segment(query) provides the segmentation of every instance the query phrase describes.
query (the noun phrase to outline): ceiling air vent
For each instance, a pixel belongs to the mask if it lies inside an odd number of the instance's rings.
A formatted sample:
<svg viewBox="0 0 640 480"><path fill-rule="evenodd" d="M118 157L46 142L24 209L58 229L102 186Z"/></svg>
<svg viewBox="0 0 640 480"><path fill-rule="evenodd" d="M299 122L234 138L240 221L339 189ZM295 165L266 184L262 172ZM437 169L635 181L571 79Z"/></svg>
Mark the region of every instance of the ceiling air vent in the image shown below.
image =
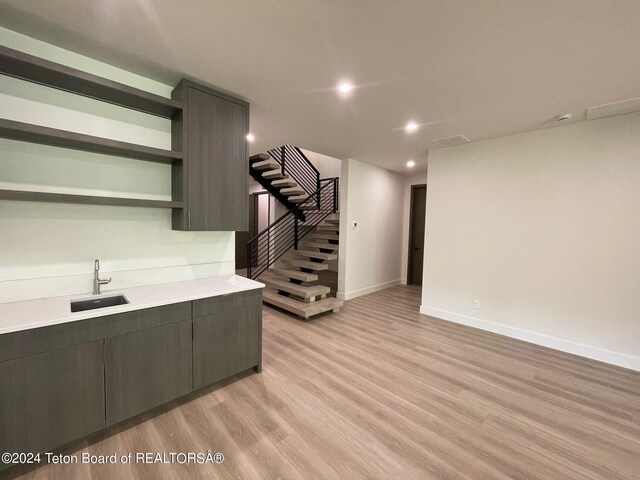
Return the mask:
<svg viewBox="0 0 640 480"><path fill-rule="evenodd" d="M591 120L605 117L630 113L636 111L640 111L640 98L630 99L587 108L587 119Z"/></svg>
<svg viewBox="0 0 640 480"><path fill-rule="evenodd" d="M434 143L441 147L446 147L468 143L471 141L463 135L454 135L456 136L447 137L433 140Z"/></svg>

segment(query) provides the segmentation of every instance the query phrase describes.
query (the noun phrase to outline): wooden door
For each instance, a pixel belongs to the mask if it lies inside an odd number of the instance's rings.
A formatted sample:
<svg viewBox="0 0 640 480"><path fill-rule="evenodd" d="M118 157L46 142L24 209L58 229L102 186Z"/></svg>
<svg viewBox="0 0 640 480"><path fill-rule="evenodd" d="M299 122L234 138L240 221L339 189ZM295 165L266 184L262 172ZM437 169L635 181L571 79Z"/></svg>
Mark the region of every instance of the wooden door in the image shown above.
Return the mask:
<svg viewBox="0 0 640 480"><path fill-rule="evenodd" d="M408 284L415 285L422 285L424 258L425 230L426 210L426 185L413 185L411 192L410 229L409 235L410 239L409 248L408 273Z"/></svg>

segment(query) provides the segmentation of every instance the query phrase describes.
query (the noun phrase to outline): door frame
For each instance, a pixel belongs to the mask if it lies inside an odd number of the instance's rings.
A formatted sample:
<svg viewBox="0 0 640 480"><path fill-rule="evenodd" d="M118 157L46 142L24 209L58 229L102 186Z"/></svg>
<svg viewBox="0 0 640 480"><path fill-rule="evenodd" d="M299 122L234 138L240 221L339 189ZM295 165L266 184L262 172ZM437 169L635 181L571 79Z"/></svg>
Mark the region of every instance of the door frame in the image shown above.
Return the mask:
<svg viewBox="0 0 640 480"><path fill-rule="evenodd" d="M265 190L261 190L250 194L254 206L253 210L255 214L254 223L255 231L253 232L254 236L260 233L261 231L259 228L259 197L262 195L267 195L267 226L270 226L272 222L271 215L271 194ZM267 261L270 261L271 253L271 247L270 236L267 239Z"/></svg>
<svg viewBox="0 0 640 480"><path fill-rule="evenodd" d="M256 215L255 218L255 234L260 233L259 226L259 195L268 195L267 200L267 221L268 219L267 225L271 225L271 196L268 191L262 191L254 192L250 194L254 198L252 199L254 202Z"/></svg>
<svg viewBox="0 0 640 480"><path fill-rule="evenodd" d="M249 193L247 199L247 207L248 211L247 215L248 219L247 223L248 229L241 232L246 235L243 240L238 238L238 232L236 232L236 254L235 258L236 262L236 266L238 269L238 265L246 265L239 268L247 268L248 257L247 252L247 241L255 236L259 231L259 195L268 194L265 190L256 192ZM268 211L267 214L269 225L271 221L271 196L268 196L267 207ZM242 262L238 261L242 257ZM251 215L252 211L254 215Z"/></svg>
<svg viewBox="0 0 640 480"><path fill-rule="evenodd" d="M414 218L413 204L414 202L415 190L419 188L425 188L425 212L426 210L426 196L427 184L425 183L423 184L419 184L411 185L411 189L409 201L410 203L409 208L410 212L409 216L408 233L408 245L407 268L407 284L411 285L410 281L412 277L412 256L413 246L412 229ZM425 236L426 234L426 220L425 222Z"/></svg>

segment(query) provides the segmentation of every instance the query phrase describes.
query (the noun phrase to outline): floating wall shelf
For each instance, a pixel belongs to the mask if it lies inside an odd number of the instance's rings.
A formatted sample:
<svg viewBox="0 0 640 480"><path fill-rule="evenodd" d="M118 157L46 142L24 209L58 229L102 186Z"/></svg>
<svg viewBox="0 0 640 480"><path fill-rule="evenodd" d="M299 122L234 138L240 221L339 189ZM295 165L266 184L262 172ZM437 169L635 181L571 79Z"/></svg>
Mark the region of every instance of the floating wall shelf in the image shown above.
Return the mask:
<svg viewBox="0 0 640 480"><path fill-rule="evenodd" d="M90 152L129 158L158 163L171 164L182 161L183 153L139 145L52 128L4 119L0 119L0 137L9 139Z"/></svg>
<svg viewBox="0 0 640 480"><path fill-rule="evenodd" d="M83 96L143 112L167 118L172 118L182 110L182 103L175 100L170 99L113 81L85 72L2 46L0 46L0 73Z"/></svg>
<svg viewBox="0 0 640 480"><path fill-rule="evenodd" d="M184 79L173 90L171 99L154 94L15 50L0 45L0 73L23 80L149 114L171 119L172 150L165 150L0 118L0 137L14 140L167 164L171 165L172 200L167 201L1 189L0 200L44 202L160 208L172 208L172 229L177 230L200 231L243 231L247 229L247 169L248 163L246 136L249 130L249 103Z"/></svg>
<svg viewBox="0 0 640 480"><path fill-rule="evenodd" d="M183 208L183 202L175 201L169 201L114 197L97 196L42 192L11 190L0 190L0 200L64 203L98 205L135 207L158 208Z"/></svg>
<svg viewBox="0 0 640 480"><path fill-rule="evenodd" d="M182 112L182 102L160 96L72 68L5 47L0 45L0 73L27 81L149 114L171 119ZM180 152L160 149L47 127L0 118L0 137L14 140L116 156L164 164L181 164L184 155ZM185 204L181 201L168 201L44 192L9 190L2 189L0 193L0 200L26 201L137 207L182 209Z"/></svg>

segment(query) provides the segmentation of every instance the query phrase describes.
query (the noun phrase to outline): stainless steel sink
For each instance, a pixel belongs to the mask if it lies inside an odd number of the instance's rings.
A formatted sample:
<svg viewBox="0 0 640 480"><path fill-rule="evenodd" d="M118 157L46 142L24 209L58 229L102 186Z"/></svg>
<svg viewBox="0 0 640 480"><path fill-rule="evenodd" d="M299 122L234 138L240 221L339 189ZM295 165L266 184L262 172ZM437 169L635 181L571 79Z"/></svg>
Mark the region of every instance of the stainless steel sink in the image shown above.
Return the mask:
<svg viewBox="0 0 640 480"><path fill-rule="evenodd" d="M117 295L113 296L75 301L71 301L71 312L78 312L109 307L128 304L129 302L124 295Z"/></svg>

